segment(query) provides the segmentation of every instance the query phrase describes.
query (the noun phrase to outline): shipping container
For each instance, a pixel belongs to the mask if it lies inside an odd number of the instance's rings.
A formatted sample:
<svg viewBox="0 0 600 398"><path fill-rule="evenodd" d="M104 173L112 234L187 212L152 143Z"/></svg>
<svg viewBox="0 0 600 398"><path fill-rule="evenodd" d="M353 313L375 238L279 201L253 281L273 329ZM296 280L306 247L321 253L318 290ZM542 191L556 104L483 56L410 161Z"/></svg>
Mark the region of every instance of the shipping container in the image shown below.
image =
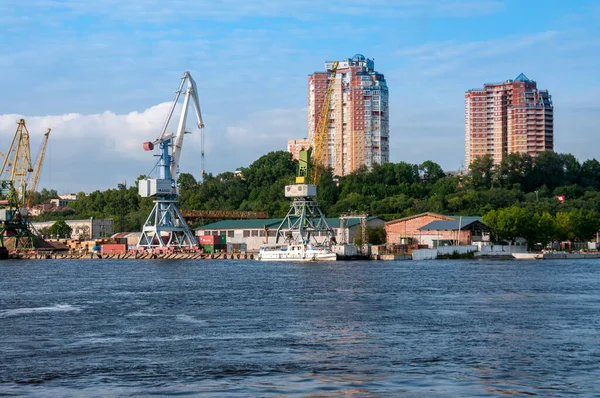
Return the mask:
<svg viewBox="0 0 600 398"><path fill-rule="evenodd" d="M211 245L218 244L220 243L220 239L219 236L209 235L203 235L199 237L200 243L202 245Z"/></svg>
<svg viewBox="0 0 600 398"><path fill-rule="evenodd" d="M200 246L204 251L206 253L210 253L227 252L227 247L226 245L216 244L201 244Z"/></svg>
<svg viewBox="0 0 600 398"><path fill-rule="evenodd" d="M126 251L126 244L103 244L99 247L101 248L101 253L125 253Z"/></svg>

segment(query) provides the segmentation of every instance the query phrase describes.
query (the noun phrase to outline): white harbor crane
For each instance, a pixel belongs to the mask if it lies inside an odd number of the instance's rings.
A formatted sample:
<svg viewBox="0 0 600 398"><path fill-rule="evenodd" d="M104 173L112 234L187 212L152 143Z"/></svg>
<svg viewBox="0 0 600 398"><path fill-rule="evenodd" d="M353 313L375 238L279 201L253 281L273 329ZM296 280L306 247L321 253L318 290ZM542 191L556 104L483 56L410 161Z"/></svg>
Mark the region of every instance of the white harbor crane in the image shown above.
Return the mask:
<svg viewBox="0 0 600 398"><path fill-rule="evenodd" d="M197 246L197 241L187 225L178 207L178 198L177 180L183 140L186 128L186 122L190 98L194 104L198 128L202 130L204 126L202 118L196 85L190 73L186 71L181 78L181 83L177 91L166 120L158 137L153 141L143 143L144 150L152 151L157 144L160 150L159 160L155 168L158 168L158 178L147 178L138 181L138 188L140 196L154 198L154 206L143 227L138 246L147 250L155 248L175 248L179 249ZM176 133L167 133L167 129L181 93L184 94L183 106Z"/></svg>

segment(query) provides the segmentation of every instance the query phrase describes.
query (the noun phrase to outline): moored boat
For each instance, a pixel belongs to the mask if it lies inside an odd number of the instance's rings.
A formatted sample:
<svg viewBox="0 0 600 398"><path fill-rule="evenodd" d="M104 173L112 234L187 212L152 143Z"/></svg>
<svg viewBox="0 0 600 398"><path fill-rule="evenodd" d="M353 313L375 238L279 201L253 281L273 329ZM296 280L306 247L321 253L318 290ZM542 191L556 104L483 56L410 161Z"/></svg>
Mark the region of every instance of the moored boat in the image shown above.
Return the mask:
<svg viewBox="0 0 600 398"><path fill-rule="evenodd" d="M336 261L337 257L336 253L332 252L327 246L318 246L308 243L292 243L290 244L285 244L265 245L260 248L257 258L258 261L299 261L303 262L318 261Z"/></svg>

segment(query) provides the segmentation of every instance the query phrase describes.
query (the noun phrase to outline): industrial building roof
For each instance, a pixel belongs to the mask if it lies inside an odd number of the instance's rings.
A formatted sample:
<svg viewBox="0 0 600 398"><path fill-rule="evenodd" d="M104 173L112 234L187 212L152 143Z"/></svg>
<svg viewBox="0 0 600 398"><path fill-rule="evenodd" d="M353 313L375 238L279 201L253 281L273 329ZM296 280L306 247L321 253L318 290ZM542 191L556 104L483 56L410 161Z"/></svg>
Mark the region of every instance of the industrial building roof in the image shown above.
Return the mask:
<svg viewBox="0 0 600 398"><path fill-rule="evenodd" d="M428 230L448 230L452 231L466 228L476 222L481 223L481 217L462 217L462 220L457 219L453 220L439 220L433 221L418 229L423 231Z"/></svg>
<svg viewBox="0 0 600 398"><path fill-rule="evenodd" d="M230 229L258 229L266 227L269 228L277 228L283 220L281 217L277 219L257 219L235 220L224 220L202 226L195 229L196 230ZM340 218L326 218L326 221L329 226L333 228L340 228ZM350 227L360 224L360 219L356 218L347 219L347 226ZM367 218L370 221L379 218L372 216Z"/></svg>
<svg viewBox="0 0 600 398"><path fill-rule="evenodd" d="M480 216L461 216L449 215L448 217L455 219L456 221L460 221L462 218L462 224L464 225L472 223L473 221L477 221L482 222L482 217Z"/></svg>
<svg viewBox="0 0 600 398"><path fill-rule="evenodd" d="M256 229L260 228L277 226L281 223L282 219L244 219L240 220L225 220L219 221L212 223L196 228L196 230L217 229Z"/></svg>
<svg viewBox="0 0 600 398"><path fill-rule="evenodd" d="M458 220L462 217L462 223L469 223L474 220L481 221L482 218L478 216L468 216L446 215L428 212L424 213L421 213L387 222L386 225L390 225L395 223L412 219L424 216L429 216L438 218L443 221L444 219L449 220L451 219Z"/></svg>

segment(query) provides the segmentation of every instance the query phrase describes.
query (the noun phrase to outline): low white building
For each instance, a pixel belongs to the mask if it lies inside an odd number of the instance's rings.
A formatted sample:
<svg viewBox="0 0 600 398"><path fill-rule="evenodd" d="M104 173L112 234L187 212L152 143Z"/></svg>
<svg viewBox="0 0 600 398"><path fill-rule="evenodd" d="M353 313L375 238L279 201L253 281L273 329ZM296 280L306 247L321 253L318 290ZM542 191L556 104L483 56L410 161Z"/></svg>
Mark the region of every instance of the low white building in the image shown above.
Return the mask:
<svg viewBox="0 0 600 398"><path fill-rule="evenodd" d="M72 228L72 232L70 238L77 239L79 238L84 239L98 239L104 237L109 237L114 234L114 219L99 219L89 218L91 219L77 220L65 220L67 225ZM49 228L57 221L41 221L31 223L38 232L43 228Z"/></svg>
<svg viewBox="0 0 600 398"><path fill-rule="evenodd" d="M59 195L59 198L64 200L71 201L76 201L77 199L77 194L73 193L69 193L65 194Z"/></svg>
<svg viewBox="0 0 600 398"><path fill-rule="evenodd" d="M227 243L246 243L248 251L258 251L261 245L275 243L276 232L283 219L252 219L250 220L225 220L209 224L195 229L196 236L209 235L225 235ZM338 243L353 243L359 231L360 224L360 220L352 218L347 220L345 229L341 227L342 224L339 218L326 218L328 224L334 231ZM385 221L377 217L369 217L366 224L370 227L384 227Z"/></svg>
<svg viewBox="0 0 600 398"><path fill-rule="evenodd" d="M48 202L57 208L59 208L66 207L69 203L73 202L76 200L57 198L56 198L48 200L50 201Z"/></svg>

